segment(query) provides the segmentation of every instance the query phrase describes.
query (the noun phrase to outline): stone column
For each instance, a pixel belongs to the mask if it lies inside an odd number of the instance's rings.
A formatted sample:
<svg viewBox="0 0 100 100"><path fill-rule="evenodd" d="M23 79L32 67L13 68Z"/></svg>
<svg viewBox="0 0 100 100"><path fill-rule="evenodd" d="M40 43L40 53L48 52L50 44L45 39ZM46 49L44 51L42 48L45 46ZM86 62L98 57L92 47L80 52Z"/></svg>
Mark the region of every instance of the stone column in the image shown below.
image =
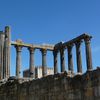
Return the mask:
<svg viewBox="0 0 100 100"><path fill-rule="evenodd" d="M10 28L11 27L7 26L5 28L5 37L4 50L4 78L9 78L10 74L10 52L11 42L11 38L10 33L11 35Z"/></svg>
<svg viewBox="0 0 100 100"><path fill-rule="evenodd" d="M81 51L81 47L80 49L81 45L81 41L82 43L81 39L80 41L75 42L76 48L76 53L77 65L77 71L78 73L82 73L82 64Z"/></svg>
<svg viewBox="0 0 100 100"><path fill-rule="evenodd" d="M91 71L92 69L92 59L91 50L90 43L91 37L88 37L84 39L85 43L86 53L86 57L87 67L87 71Z"/></svg>
<svg viewBox="0 0 100 100"><path fill-rule="evenodd" d="M46 60L46 56L47 50L46 49L42 49L40 50L42 54L42 75L43 77L47 75L47 67Z"/></svg>
<svg viewBox="0 0 100 100"><path fill-rule="evenodd" d="M68 54L68 68L69 72L73 73L73 60L72 53L72 49L73 45L71 44L67 46Z"/></svg>
<svg viewBox="0 0 100 100"><path fill-rule="evenodd" d="M57 74L58 72L58 51L53 50L55 51L53 51L54 61L54 74Z"/></svg>
<svg viewBox="0 0 100 100"><path fill-rule="evenodd" d="M20 78L20 76L21 70L20 72L21 66L21 53L22 47L20 46L15 45L17 46L15 46L16 50L16 77L19 78Z"/></svg>
<svg viewBox="0 0 100 100"><path fill-rule="evenodd" d="M34 51L35 49L30 47L28 48L29 50L30 55L29 66L29 70L30 74L28 75L32 78L35 78L35 74L34 61Z"/></svg>
<svg viewBox="0 0 100 100"><path fill-rule="evenodd" d="M0 30L0 80L4 78L3 74L4 76L3 72L4 74L4 68L3 65L4 67L4 62L3 58L4 54L4 47L5 35L2 30L1 32Z"/></svg>
<svg viewBox="0 0 100 100"><path fill-rule="evenodd" d="M64 48L61 48L60 50L60 54L61 66L61 72L64 72L65 70L65 53Z"/></svg>

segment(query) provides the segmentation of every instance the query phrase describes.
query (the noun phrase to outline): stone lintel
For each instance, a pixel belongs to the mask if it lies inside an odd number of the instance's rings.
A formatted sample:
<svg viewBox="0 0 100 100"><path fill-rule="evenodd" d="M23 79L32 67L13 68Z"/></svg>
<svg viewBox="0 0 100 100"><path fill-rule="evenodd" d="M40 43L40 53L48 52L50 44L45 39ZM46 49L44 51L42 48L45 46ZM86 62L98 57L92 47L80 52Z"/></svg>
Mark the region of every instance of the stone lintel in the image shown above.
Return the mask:
<svg viewBox="0 0 100 100"><path fill-rule="evenodd" d="M11 45L18 45L24 47L29 47L37 49L46 49L50 51L53 51L54 49L54 45L51 45L47 44L43 45L31 44L27 44L20 41L13 41L12 40Z"/></svg>
<svg viewBox="0 0 100 100"><path fill-rule="evenodd" d="M86 33L83 34L67 42L63 43L64 48L65 47L70 44L72 44L83 39L88 38L92 38L92 36L91 36Z"/></svg>

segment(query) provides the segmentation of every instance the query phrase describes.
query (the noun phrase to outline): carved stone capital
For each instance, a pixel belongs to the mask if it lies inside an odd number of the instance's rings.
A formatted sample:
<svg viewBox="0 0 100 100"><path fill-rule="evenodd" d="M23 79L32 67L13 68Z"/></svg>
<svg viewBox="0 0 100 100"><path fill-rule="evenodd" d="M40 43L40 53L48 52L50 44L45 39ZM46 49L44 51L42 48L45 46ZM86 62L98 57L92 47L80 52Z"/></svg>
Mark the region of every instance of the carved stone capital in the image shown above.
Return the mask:
<svg viewBox="0 0 100 100"><path fill-rule="evenodd" d="M58 51L53 50L53 56L56 56L58 53Z"/></svg>
<svg viewBox="0 0 100 100"><path fill-rule="evenodd" d="M42 55L46 55L47 51L46 49L40 49L40 50L42 54Z"/></svg>
<svg viewBox="0 0 100 100"><path fill-rule="evenodd" d="M64 54L65 48L61 48L60 51L61 55L63 52Z"/></svg>
<svg viewBox="0 0 100 100"><path fill-rule="evenodd" d="M72 50L73 44L69 44L68 46L67 44L67 50L70 51Z"/></svg>
<svg viewBox="0 0 100 100"><path fill-rule="evenodd" d="M28 49L30 53L34 53L35 49L36 48L28 47Z"/></svg>
<svg viewBox="0 0 100 100"><path fill-rule="evenodd" d="M17 52L21 52L22 50L22 46L20 46L16 45L15 47Z"/></svg>
<svg viewBox="0 0 100 100"><path fill-rule="evenodd" d="M76 47L79 47L83 41L81 40L75 42Z"/></svg>
<svg viewBox="0 0 100 100"><path fill-rule="evenodd" d="M87 37L85 38L84 39L85 43L87 44L91 42L91 38L93 37Z"/></svg>

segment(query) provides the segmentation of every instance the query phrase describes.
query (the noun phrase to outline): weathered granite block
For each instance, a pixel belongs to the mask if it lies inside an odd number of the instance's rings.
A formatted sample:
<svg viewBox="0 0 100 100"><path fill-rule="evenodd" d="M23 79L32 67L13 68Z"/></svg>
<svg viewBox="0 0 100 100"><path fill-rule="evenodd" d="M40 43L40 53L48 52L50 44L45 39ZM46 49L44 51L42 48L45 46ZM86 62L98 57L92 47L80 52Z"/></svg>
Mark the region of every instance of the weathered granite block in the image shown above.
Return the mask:
<svg viewBox="0 0 100 100"><path fill-rule="evenodd" d="M10 80L10 78L7 82L1 83L0 84L0 100L100 100L100 69L97 69L93 71L89 71L82 75L77 75L73 77L66 76L68 75L64 73L52 75L50 75L40 79L31 80L27 81L23 79L18 79Z"/></svg>

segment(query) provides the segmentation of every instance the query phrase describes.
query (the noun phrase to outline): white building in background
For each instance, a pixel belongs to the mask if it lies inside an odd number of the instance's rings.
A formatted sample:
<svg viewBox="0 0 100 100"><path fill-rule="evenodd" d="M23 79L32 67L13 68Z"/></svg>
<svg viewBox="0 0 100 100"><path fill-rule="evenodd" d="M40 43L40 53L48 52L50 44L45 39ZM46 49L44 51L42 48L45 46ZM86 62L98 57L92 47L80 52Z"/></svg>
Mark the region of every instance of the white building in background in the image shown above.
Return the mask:
<svg viewBox="0 0 100 100"><path fill-rule="evenodd" d="M42 76L42 66L36 66L35 69L35 78L41 78ZM47 75L55 74L54 73L54 69L52 68L47 67ZM29 77L29 69L25 70L23 72L23 77Z"/></svg>

